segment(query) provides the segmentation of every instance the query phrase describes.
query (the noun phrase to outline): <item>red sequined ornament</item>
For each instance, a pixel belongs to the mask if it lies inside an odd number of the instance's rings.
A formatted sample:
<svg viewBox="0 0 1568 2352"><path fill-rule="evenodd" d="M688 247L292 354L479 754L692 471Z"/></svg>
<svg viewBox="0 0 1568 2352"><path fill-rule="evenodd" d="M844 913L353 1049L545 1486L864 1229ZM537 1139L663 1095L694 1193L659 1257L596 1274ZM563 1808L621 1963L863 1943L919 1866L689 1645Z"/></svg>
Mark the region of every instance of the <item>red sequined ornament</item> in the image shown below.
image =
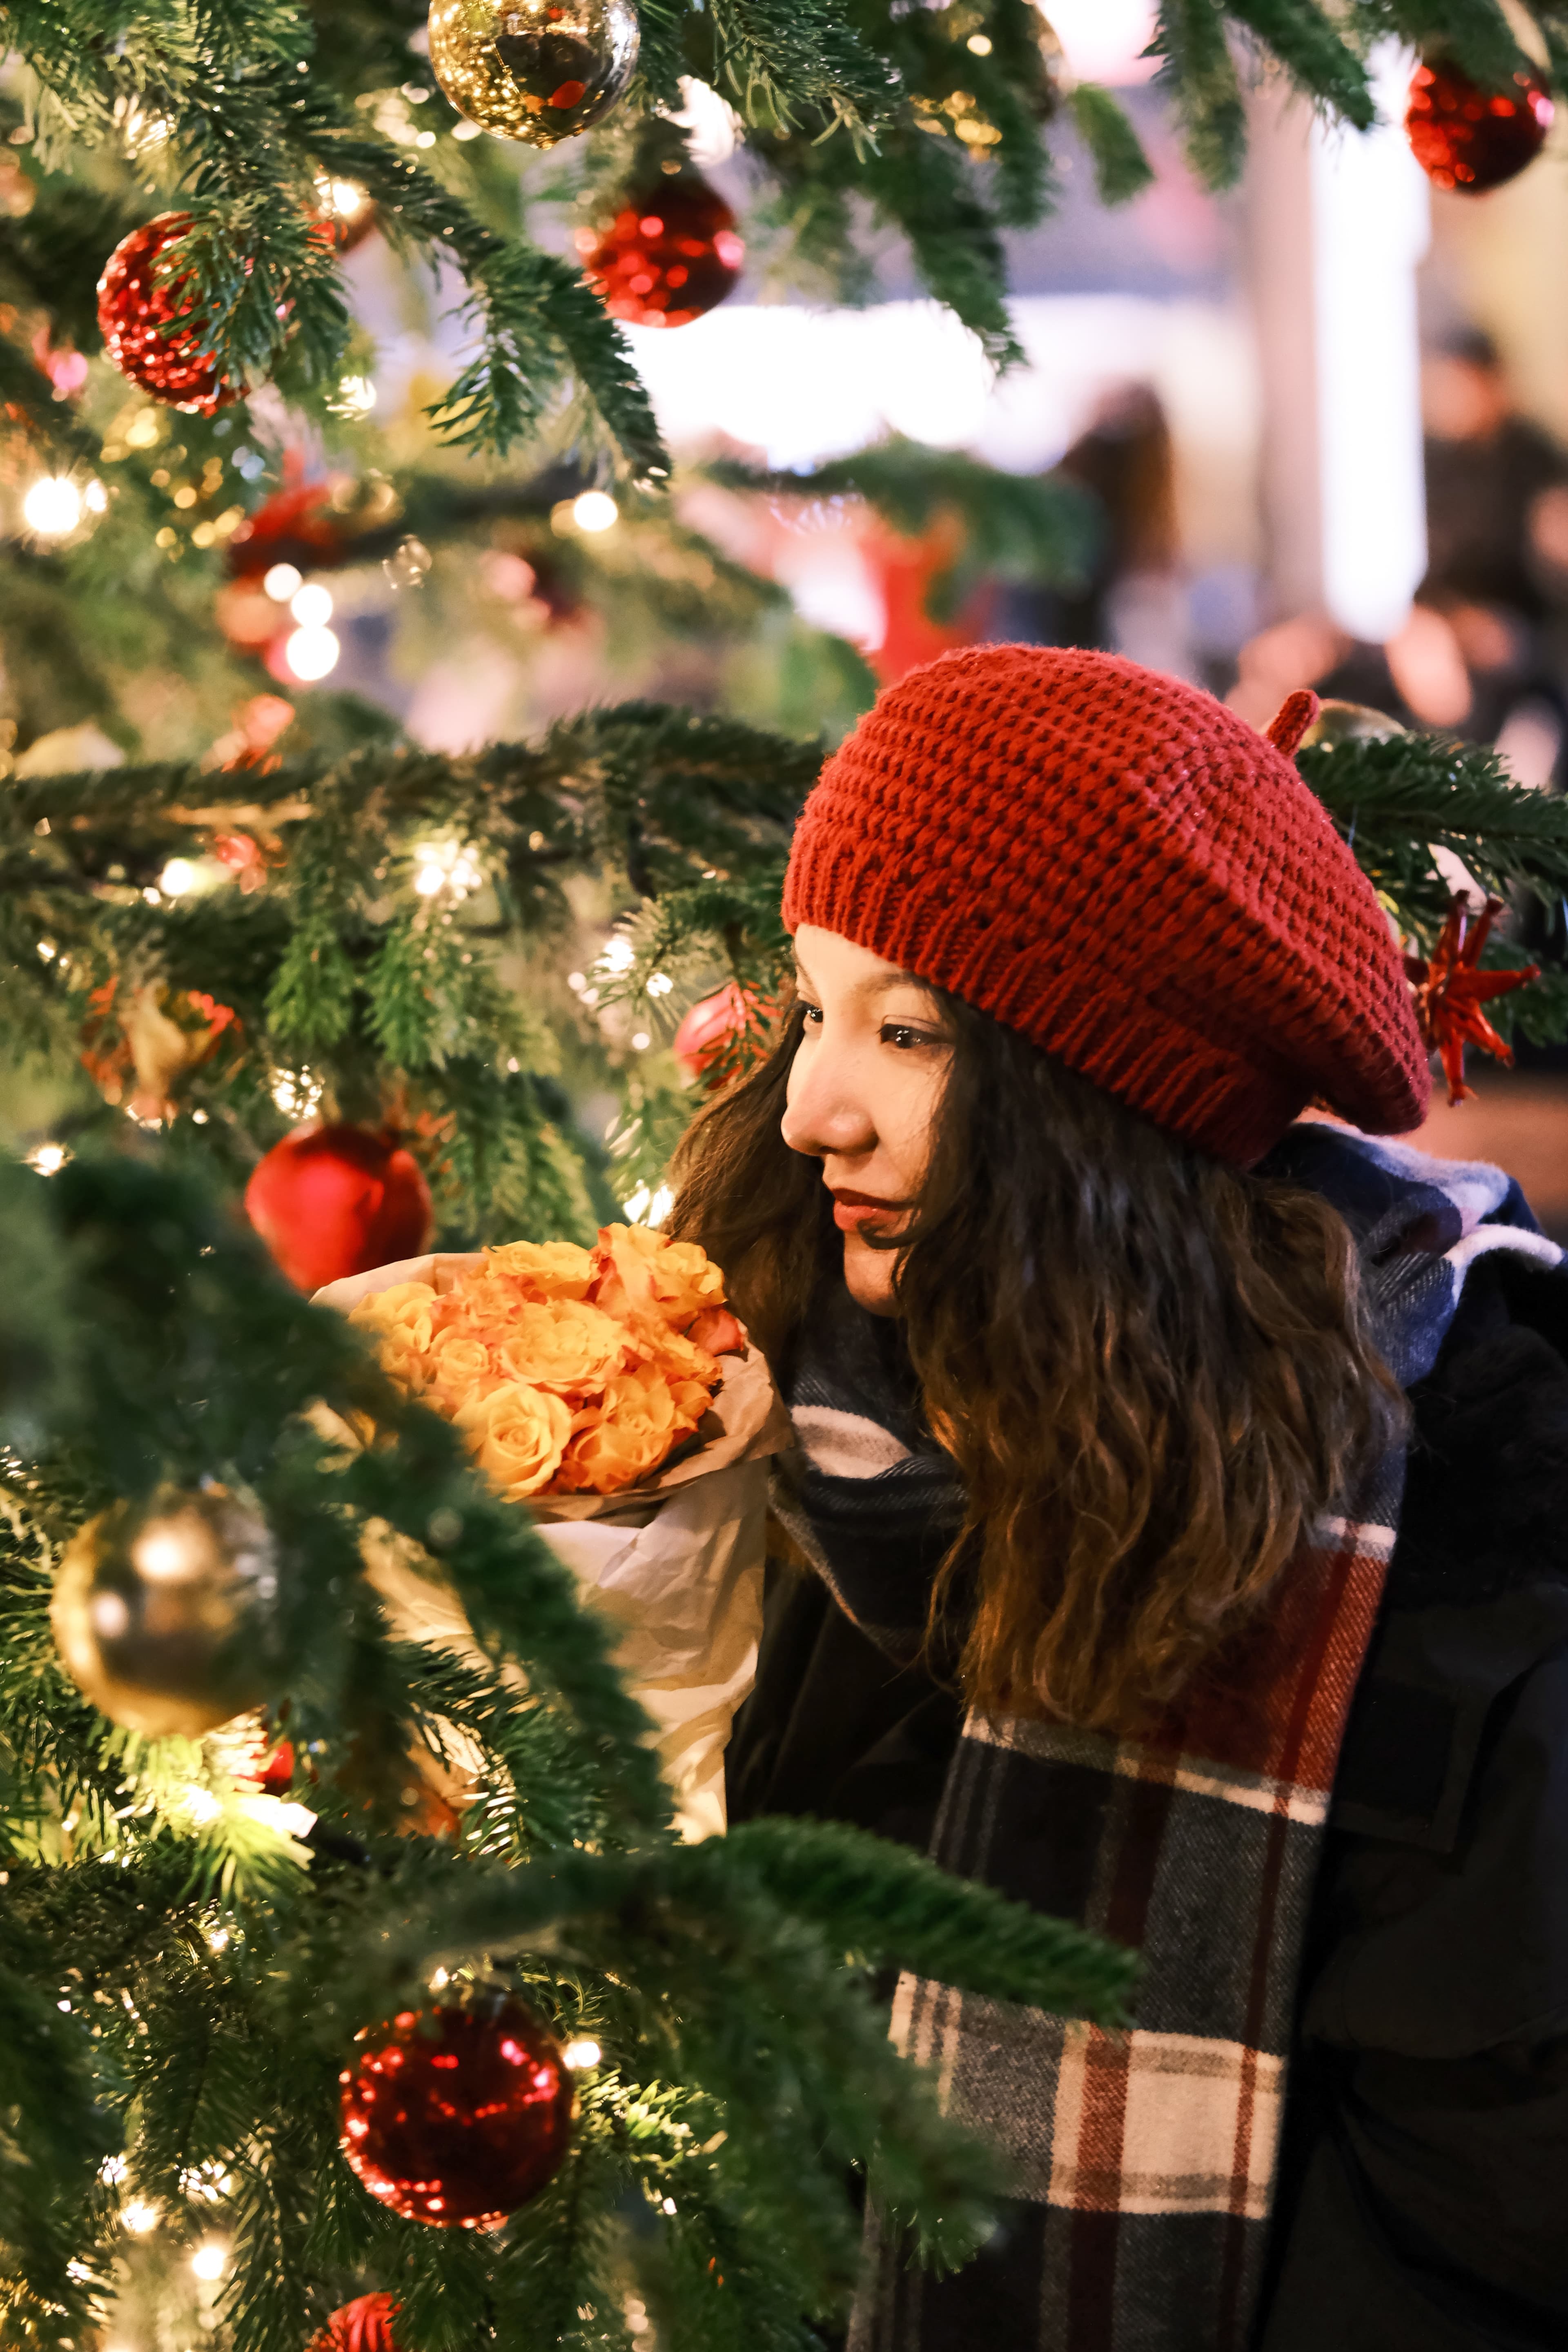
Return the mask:
<svg viewBox="0 0 1568 2352"><path fill-rule="evenodd" d="M773 1007L763 1005L751 990L743 991L732 980L713 994L694 1003L683 1017L670 1044L673 1055L689 1078L699 1078L737 1042L742 1038L753 1020L772 1018Z"/></svg>
<svg viewBox="0 0 1568 2352"><path fill-rule="evenodd" d="M558 2044L520 2000L494 1992L464 2004L402 2013L360 2035L361 2052L341 2075L342 2151L363 2186L402 2217L441 2228L495 2229L548 2183L565 2158L575 2105L574 2084Z"/></svg>
<svg viewBox="0 0 1568 2352"><path fill-rule="evenodd" d="M245 1194L246 1213L288 1278L308 1294L333 1280L419 1254L427 1247L433 1220L429 1190L416 1160L391 1137L344 1123L299 1129L268 1152L252 1173Z"/></svg>
<svg viewBox="0 0 1568 2352"><path fill-rule="evenodd" d="M401 2306L395 2297L384 2292L360 2296L336 2310L309 2344L306 2352L396 2352L392 2325Z"/></svg>
<svg viewBox="0 0 1568 2352"><path fill-rule="evenodd" d="M632 191L608 227L599 232L584 228L575 234L586 277L612 316L628 324L671 327L691 322L723 300L738 281L744 258L744 245L735 227L735 215L722 197L697 174Z"/></svg>
<svg viewBox="0 0 1568 2352"><path fill-rule="evenodd" d="M1539 77L1521 70L1508 91L1490 91L1471 79L1453 60L1444 58L1417 65L1409 87L1405 127L1412 152L1436 186L1478 194L1503 184L1523 170L1540 152L1553 118L1553 104Z"/></svg>
<svg viewBox="0 0 1568 2352"><path fill-rule="evenodd" d="M184 295L187 278L179 275L160 280L154 268L162 252L191 226L188 214L164 214L121 240L109 258L98 285L98 317L107 355L121 373L155 398L185 413L208 415L238 398L238 389L225 379L205 346L195 306ZM197 320L166 332L172 321Z"/></svg>
<svg viewBox="0 0 1568 2352"><path fill-rule="evenodd" d="M1469 928L1470 908L1465 897L1455 897L1430 963L1406 956L1405 970L1413 987L1424 1042L1439 1052L1452 1107L1475 1094L1464 1080L1464 1057L1467 1042L1475 1044L1509 1066L1513 1063L1512 1050L1479 1009L1483 1002L1510 992L1539 977L1539 966L1481 971L1475 969L1502 901L1489 897L1473 929Z"/></svg>

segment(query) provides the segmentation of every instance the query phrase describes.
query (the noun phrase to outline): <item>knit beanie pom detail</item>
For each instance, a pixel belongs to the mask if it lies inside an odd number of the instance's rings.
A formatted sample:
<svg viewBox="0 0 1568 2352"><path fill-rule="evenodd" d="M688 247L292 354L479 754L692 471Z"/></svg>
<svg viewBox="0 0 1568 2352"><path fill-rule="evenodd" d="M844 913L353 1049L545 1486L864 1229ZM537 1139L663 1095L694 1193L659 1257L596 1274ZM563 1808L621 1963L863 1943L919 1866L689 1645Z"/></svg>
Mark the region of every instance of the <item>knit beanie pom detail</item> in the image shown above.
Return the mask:
<svg viewBox="0 0 1568 2352"><path fill-rule="evenodd" d="M784 921L833 930L994 1016L1174 1134L1239 1166L1256 1162L1315 1097L1373 1134L1406 1131L1425 1116L1430 1078L1400 957L1373 888L1289 757L1317 711L1315 696L1292 694L1264 737L1204 691L1102 653L989 646L952 654L889 688L826 767L796 828L784 891Z"/></svg>

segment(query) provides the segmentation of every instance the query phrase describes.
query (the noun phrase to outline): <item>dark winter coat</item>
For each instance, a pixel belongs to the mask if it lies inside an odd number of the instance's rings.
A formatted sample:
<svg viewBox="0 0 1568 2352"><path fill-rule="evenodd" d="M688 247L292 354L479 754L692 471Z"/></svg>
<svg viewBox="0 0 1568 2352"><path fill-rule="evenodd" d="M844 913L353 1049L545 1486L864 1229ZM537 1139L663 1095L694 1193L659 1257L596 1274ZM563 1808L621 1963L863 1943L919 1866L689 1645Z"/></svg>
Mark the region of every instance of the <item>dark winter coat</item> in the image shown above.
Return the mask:
<svg viewBox="0 0 1568 2352"><path fill-rule="evenodd" d="M1434 1370L1411 1390L1415 1426L1399 1539L1335 1780L1334 1807L1312 1911L1258 2352L1561 2352L1568 2338L1568 1276L1501 1255L1475 1266ZM924 1847L960 1728L959 1703L917 1668L894 1669L813 1578L775 1570L757 1688L739 1724L729 1759L731 1818L775 1811L847 1819Z"/></svg>

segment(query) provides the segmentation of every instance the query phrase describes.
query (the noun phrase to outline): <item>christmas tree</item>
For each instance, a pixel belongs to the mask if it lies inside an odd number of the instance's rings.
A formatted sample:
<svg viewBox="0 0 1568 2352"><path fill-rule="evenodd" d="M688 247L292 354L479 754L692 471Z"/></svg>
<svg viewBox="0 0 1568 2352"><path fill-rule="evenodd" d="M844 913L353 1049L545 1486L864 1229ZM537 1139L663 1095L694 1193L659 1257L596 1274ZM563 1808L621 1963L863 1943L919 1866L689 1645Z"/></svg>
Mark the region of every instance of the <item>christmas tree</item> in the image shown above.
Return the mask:
<svg viewBox="0 0 1568 2352"><path fill-rule="evenodd" d="M414 1223L360 1233L360 1256L527 1237L585 1242L626 1208L649 1212L700 1081L715 1085L782 1000L777 885L823 724L847 723L869 681L671 511L669 465L612 312L626 243L615 231L647 175L701 198L675 124L685 80L717 91L737 116L756 202L745 231L780 284L865 292L863 207L907 238L926 286L1005 363L1011 356L1001 235L1048 205L1055 125L1070 116L1110 200L1149 175L1111 95L1066 79L1048 26L1025 0L940 8L600 0L574 18L570 56L530 6L15 5L0 94L0 391L21 518L0 582L17 770L0 806L8 1046L33 1168L0 1167L0 2311L6 2342L300 2352L336 2314L353 2346L807 2347L854 2281L858 2193L906 2217L912 2255L956 2261L1003 2184L886 2039L878 1986L890 1969L1115 2024L1130 1960L872 1841L809 1823L687 1843L609 1635L517 1506L478 1481L447 1422L404 1398L348 1322L309 1306L236 1212L302 1120L348 1131ZM413 747L364 704L325 693L258 708L261 677L209 623L262 580L384 562L416 590L431 552L505 521L509 553L557 591L709 630L777 626L805 664L790 732L641 700L447 758ZM1322 740L1301 761L1410 939L1430 1034L1459 1066L1522 951L1465 935L1432 847L1458 857L1485 890L1557 902L1568 883L1568 834L1558 805L1424 738ZM1526 11L1543 54L1527 62L1491 0L1305 0L1160 10L1158 43L1200 174L1216 186L1241 161L1244 81L1260 65L1352 124L1370 121L1366 56L1390 32L1501 89L1568 60L1559 11ZM900 446L784 480L715 463L715 484L743 495L858 496L910 531L963 518L938 600L984 571L1061 575L1081 559L1087 524L1069 495L1004 484L967 461ZM472 310L473 355L432 400L412 455L363 412L367 362L338 256L360 207L412 258L455 269ZM202 1565L196 1616L177 1629L190 1727L147 1733L134 1693L67 1673L87 1595L143 1598L121 1573L138 1541L179 1544ZM365 2185L389 2066L468 2103L441 2144L382 2151ZM34 740L72 721L176 755L91 772L27 772ZM210 730L173 742L132 690L149 668L186 682L194 707L250 712L208 758ZM387 1549L458 1617L466 1646L410 1636L371 1571ZM1561 987L1496 1000L1498 1021L1559 1034ZM341 457L341 480L286 478L282 458L308 432ZM626 536L602 545L566 511L613 495ZM598 278L542 240L575 220ZM692 1005L712 1006L701 1049L668 1050ZM262 1202L276 1253L311 1237ZM580 1107L619 1104L609 1148Z"/></svg>

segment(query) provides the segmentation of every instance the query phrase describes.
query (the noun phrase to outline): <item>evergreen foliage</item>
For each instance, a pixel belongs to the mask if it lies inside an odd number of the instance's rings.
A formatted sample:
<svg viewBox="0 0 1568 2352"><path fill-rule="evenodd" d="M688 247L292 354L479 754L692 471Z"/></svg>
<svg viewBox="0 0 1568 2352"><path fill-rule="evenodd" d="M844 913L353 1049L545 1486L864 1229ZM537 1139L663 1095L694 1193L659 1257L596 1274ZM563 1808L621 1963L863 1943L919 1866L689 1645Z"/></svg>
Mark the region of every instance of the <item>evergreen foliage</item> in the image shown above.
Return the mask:
<svg viewBox="0 0 1568 2352"><path fill-rule="evenodd" d="M1489 1003L1488 1016L1504 1037L1520 1034L1540 1045L1568 1040L1568 805L1560 796L1514 784L1496 751L1488 746L1458 745L1430 735L1395 732L1386 738L1311 747L1298 753L1298 766L1331 813L1413 950L1430 957L1453 899L1454 883L1434 862L1434 847L1455 856L1481 890L1512 902L1517 910L1544 926L1552 949L1547 966L1529 986ZM1483 964L1506 969L1541 961L1507 936L1489 941Z"/></svg>
<svg viewBox="0 0 1568 2352"><path fill-rule="evenodd" d="M569 890L586 877L627 909L723 869L777 859L821 752L740 725L652 705L631 705L557 725L538 747L498 746L464 760L370 743L345 754L226 779L189 768L136 768L14 783L0 804L0 1013L11 1046L72 1059L84 1038L100 1079L169 1124L171 1149L221 1163L235 1180L310 1106L353 1120L399 1124L429 1169L447 1244L550 1233L587 1236L610 1206L586 1139L569 1129L558 1085L561 1032L579 1029L582 1018L542 953L576 928ZM264 887L243 894L212 860L213 848L238 834L272 859ZM213 887L176 898L158 888L171 859L204 864ZM516 958L540 957L531 987L519 988ZM89 1128L116 1115L96 1108L81 1115Z"/></svg>
<svg viewBox="0 0 1568 2352"><path fill-rule="evenodd" d="M865 2173L946 2260L973 2244L994 2171L888 2043L870 1979L885 1965L931 1969L997 1997L1117 2021L1131 1980L1129 1958L847 1829L769 1822L700 1846L676 1845L637 1710L605 1658L605 1636L523 1514L484 1492L449 1427L395 1392L344 1322L300 1300L189 1176L115 1154L79 1158L47 1182L13 1168L0 1181L0 1229L47 1287L0 1297L0 1423L7 1435L0 1556L0 2015L10 2032L0 2226L0 2328L7 2341L65 2348L99 2326L106 2293L130 2271L145 2343L189 2322L124 2235L127 2210L156 2207L165 2254L221 2226L230 2248L219 2313L224 2340L250 2352L298 2352L331 2307L368 2285L397 2294L410 2346L628 2347L625 2299L634 2288L681 2347L808 2347L807 2315L832 2311L851 2282L858 2232L847 2178ZM257 1790L243 1739L146 1743L107 1725L65 1679L48 1628L49 1562L62 1535L102 1499L216 1474L258 1498L280 1550L270 1705L286 1712L300 1812ZM336 2152L336 2079L361 2026L416 2002L440 1969L500 1976L565 2039L589 2033L599 2045L566 2168L505 2231L484 2239L400 2222L357 2188ZM472 1664L392 1635L361 1562L365 1539L390 1529L419 1571L458 1597L479 1646ZM458 1738L480 1752L480 1794L452 1837L409 1832L414 1765ZM321 1422L323 1404L361 1433L352 1446Z"/></svg>
<svg viewBox="0 0 1568 2352"><path fill-rule="evenodd" d="M96 347L91 287L116 238L153 211L179 207L193 222L174 266L188 273L223 370L238 383L274 377L293 399L328 399L346 358L352 331L329 241L312 232L318 175L355 179L375 197L384 230L414 256L444 256L465 280L476 349L434 415L454 441L503 452L536 433L574 392L568 435L630 478L657 484L668 474L650 410L620 335L571 264L530 237L501 159L453 141L456 117L431 80L416 0L374 9L362 0L7 0L7 45L25 70L1 111L25 158L31 212L0 221L0 284L43 305L85 352ZM579 146L586 185L623 164L649 110L677 106L682 73L705 79L738 112L758 195L758 226L771 225L782 268L854 296L868 290L854 201L905 238L927 287L969 325L998 364L1018 356L1007 320L1002 230L1037 222L1051 203L1056 124L1068 117L1090 151L1101 195L1122 202L1151 177L1136 132L1113 96L1091 84L1066 85L1054 37L1031 0L962 0L910 10L888 0L644 1L642 66L624 106ZM1373 119L1366 57L1380 37L1452 51L1483 81L1500 88L1527 58L1519 36L1527 31L1556 77L1568 60L1568 29L1557 0L1529 0L1510 16L1487 0L1163 0L1154 45L1194 168L1208 185L1232 184L1245 152L1241 86L1261 63L1274 66L1328 114L1363 130ZM27 351L14 343L0 364L9 402L63 457L70 436ZM403 89L419 95L433 142L416 162L398 119Z"/></svg>

